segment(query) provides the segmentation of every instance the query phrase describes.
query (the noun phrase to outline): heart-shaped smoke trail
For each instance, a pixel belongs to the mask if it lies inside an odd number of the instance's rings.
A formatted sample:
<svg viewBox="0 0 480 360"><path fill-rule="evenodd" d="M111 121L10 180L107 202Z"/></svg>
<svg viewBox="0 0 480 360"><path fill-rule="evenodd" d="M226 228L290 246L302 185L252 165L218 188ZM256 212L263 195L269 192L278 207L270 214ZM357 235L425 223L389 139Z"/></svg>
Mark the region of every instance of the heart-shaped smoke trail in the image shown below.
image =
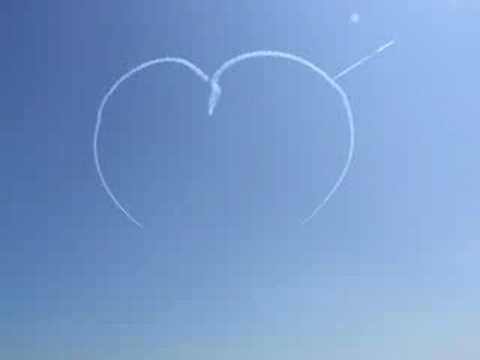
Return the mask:
<svg viewBox="0 0 480 360"><path fill-rule="evenodd" d="M93 147L95 167L103 187L118 209L123 212L125 216L139 227L144 227L118 200L110 188L103 174L98 155L98 140L103 117L104 109L110 97L114 94L121 84L134 75L147 68L156 65L170 63L181 65L189 69L203 81L207 83L210 82L211 90L208 106L208 115L213 115L215 109L219 102L222 92L219 82L223 74L234 66L246 60L257 58L273 58L291 61L307 67L326 81L340 96L346 113L350 133L348 154L343 169L331 189L323 199L308 216L301 223L307 224L328 202L338 189L348 173L353 157L355 145L355 131L353 114L347 94L339 84L337 80L364 64L390 47L395 43L391 41L366 56L333 77L306 59L289 53L268 50L251 52L240 55L225 62L214 74L211 79L198 67L186 59L172 57L160 58L146 62L134 68L119 78L111 87L101 101L97 114L97 119L94 132Z"/></svg>
<svg viewBox="0 0 480 360"><path fill-rule="evenodd" d="M350 133L348 155L344 166L334 185L325 197L315 208L302 222L304 224L308 222L317 214L320 209L324 207L340 186L349 170L353 158L355 141L355 131L353 114L347 94L345 92L335 80L324 71L312 63L302 58L292 54L276 51L257 51L243 54L229 60L218 69L212 77L211 81L212 87L212 91L209 103L209 113L213 114L215 107L218 103L221 92L221 88L219 84L220 79L225 72L241 62L255 58L263 58L267 57L286 60L294 62L306 67L324 79L340 96L345 109Z"/></svg>
<svg viewBox="0 0 480 360"><path fill-rule="evenodd" d="M202 70L192 63L185 59L173 57L164 57L166 58L155 59L144 63L134 68L119 78L111 87L102 100L98 109L97 116L97 121L95 126L93 144L94 160L96 169L102 185L109 196L116 206L127 218L138 226L143 228L143 226L120 202L114 194L104 176L100 163L98 151L98 140L103 117L104 108L111 97L124 82L136 74L147 68L157 65L170 63L184 66L190 70L202 80L208 83L209 77Z"/></svg>

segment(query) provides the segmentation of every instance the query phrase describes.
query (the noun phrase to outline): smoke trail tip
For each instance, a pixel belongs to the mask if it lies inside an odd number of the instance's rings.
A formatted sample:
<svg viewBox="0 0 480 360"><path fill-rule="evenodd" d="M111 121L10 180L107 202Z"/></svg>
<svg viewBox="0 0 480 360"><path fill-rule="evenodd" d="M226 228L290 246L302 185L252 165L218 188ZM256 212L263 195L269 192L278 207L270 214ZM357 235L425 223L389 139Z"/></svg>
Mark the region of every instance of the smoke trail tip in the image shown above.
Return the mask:
<svg viewBox="0 0 480 360"><path fill-rule="evenodd" d="M212 116L217 105L220 99L221 93L222 91L218 83L212 81L211 86L211 95L210 93L208 112L209 116Z"/></svg>
<svg viewBox="0 0 480 360"><path fill-rule="evenodd" d="M376 50L376 53L380 53L384 51L390 47L394 45L395 45L396 42L393 40L390 41Z"/></svg>

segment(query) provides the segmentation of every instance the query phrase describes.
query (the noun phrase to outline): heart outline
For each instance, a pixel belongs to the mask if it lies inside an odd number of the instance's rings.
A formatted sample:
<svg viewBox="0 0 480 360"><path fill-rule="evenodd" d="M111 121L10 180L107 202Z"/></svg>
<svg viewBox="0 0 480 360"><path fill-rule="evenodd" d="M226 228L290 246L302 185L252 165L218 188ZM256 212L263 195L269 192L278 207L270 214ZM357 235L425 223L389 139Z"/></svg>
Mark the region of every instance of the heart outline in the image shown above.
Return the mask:
<svg viewBox="0 0 480 360"><path fill-rule="evenodd" d="M307 67L325 80L340 96L346 112L349 129L349 145L348 154L342 170L336 181L322 201L316 206L309 216L303 220L302 224L308 223L329 201L344 181L352 162L355 146L355 129L353 112L348 96L343 88L338 84L337 80L381 53L394 44L393 40L369 54L333 77L317 66L304 58L286 52L266 50L262 50L244 53L230 59L223 63L214 73L211 78L195 64L186 59L177 57L167 57L155 59L145 62L133 68L117 79L104 96L97 111L97 117L94 131L93 146L94 163L103 188L119 210L132 222L142 229L144 225L138 221L121 203L110 188L103 173L98 154L98 140L103 119L103 113L106 105L111 97L123 83L136 74L152 66L163 64L174 64L181 65L189 69L203 81L210 84L211 90L208 105L208 114L212 116L222 94L222 89L220 85L220 79L225 72L243 61L256 58L272 58L288 60Z"/></svg>

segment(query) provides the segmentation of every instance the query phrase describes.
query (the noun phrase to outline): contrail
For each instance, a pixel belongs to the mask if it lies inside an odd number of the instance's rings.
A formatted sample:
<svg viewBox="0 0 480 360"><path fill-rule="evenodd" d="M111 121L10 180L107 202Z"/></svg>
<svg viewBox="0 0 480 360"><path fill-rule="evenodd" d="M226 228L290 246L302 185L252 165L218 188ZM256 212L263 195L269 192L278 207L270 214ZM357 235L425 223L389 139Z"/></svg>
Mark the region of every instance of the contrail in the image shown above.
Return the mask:
<svg viewBox="0 0 480 360"><path fill-rule="evenodd" d="M370 54L364 57L355 63L339 73L332 78L335 80L337 80L346 75L357 68L363 65L375 57L379 55L384 51L395 44L395 41L391 41L380 47Z"/></svg>
<svg viewBox="0 0 480 360"><path fill-rule="evenodd" d="M350 140L347 158L343 168L339 176L331 189L324 198L306 218L302 221L302 225L308 223L327 203L339 188L347 174L352 162L355 144L355 130L353 113L351 107L347 94L335 80L324 71L309 61L305 59L289 53L266 50L242 54L225 62L214 74L211 79L211 86L212 90L209 102L209 114L213 115L216 106L220 100L221 90L219 83L221 76L228 70L239 63L251 59L268 57L282 59L295 62L308 68L324 79L341 97L348 121L350 135L349 142Z"/></svg>
<svg viewBox="0 0 480 360"><path fill-rule="evenodd" d="M332 77L308 60L292 54L278 51L264 50L245 53L226 61L214 74L211 78L198 67L186 59L173 57L166 57L152 60L141 64L123 75L115 82L104 96L98 109L93 141L93 150L95 166L102 185L114 204L128 219L139 227L144 227L120 202L110 188L103 174L98 155L98 140L103 117L104 109L112 95L116 92L120 85L134 75L154 65L169 63L179 64L186 67L206 83L210 83L211 91L208 106L208 114L212 116L219 102L222 92L219 82L225 72L241 62L256 58L275 58L291 61L307 67L326 81L337 93L341 97L347 118L349 129L349 144L348 153L343 168L333 186L324 198L302 222L304 224L308 223L328 202L342 184L351 166L355 147L355 129L353 112L347 94L336 81L381 53L394 44L394 41L390 41L336 75Z"/></svg>
<svg viewBox="0 0 480 360"><path fill-rule="evenodd" d="M99 159L98 148L98 139L103 118L104 109L110 98L116 91L120 85L134 75L147 68L159 64L172 63L182 65L188 68L205 82L209 82L209 77L200 69L189 61L181 58L165 57L148 61L134 68L120 77L111 87L108 92L104 96L97 111L97 118L94 132L93 147L93 153L96 170L102 185L108 195L114 203L117 208L131 221L138 226L142 228L143 226L119 201L110 188L103 174Z"/></svg>

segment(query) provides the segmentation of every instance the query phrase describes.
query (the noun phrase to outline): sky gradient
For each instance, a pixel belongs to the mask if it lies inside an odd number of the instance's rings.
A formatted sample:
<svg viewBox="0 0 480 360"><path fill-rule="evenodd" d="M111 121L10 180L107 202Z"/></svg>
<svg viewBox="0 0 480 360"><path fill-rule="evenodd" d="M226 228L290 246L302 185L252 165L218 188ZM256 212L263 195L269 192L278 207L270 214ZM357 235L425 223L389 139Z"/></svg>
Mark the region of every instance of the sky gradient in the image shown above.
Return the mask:
<svg viewBox="0 0 480 360"><path fill-rule="evenodd" d="M467 360L479 358L480 291L478 287L480 248L478 138L480 113L478 104L480 7L475 1L325 1L311 0L289 1L99 0L94 2L5 0L0 11L2 87L1 128L2 197L0 239L0 358L13 360L248 359L360 359ZM348 149L348 126L340 98L327 83L298 65L279 60L255 59L237 66L222 77L222 97L213 117L208 117L209 86L183 67L165 65L146 70L121 87L106 107L99 145L102 166L113 191L145 225L143 231L127 220L106 195L95 171L92 148L96 112L103 95L120 75L147 60L167 56L186 57L210 75L226 60L245 52L263 49L285 51L304 57L334 75L392 39L397 44L340 80L352 103L357 129L357 144L352 167L340 189L310 223L302 227L301 222L327 193L344 165Z"/></svg>

